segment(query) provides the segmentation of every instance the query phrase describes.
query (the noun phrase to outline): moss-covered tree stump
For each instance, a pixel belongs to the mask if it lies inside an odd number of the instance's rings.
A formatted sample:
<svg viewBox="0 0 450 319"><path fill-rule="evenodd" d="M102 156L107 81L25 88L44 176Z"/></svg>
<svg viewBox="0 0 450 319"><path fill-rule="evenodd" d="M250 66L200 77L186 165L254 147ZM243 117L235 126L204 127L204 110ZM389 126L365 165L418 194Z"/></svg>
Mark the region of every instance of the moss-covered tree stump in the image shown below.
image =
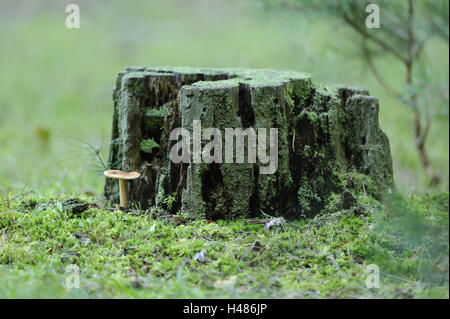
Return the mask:
<svg viewBox="0 0 450 319"><path fill-rule="evenodd" d="M290 71L234 69L208 69L165 67L130 67L118 74L113 94L114 113L109 162L110 169L141 172L141 178L128 183L128 199L144 209L152 207L158 210L174 213L181 211L197 218L217 219L260 216L261 212L291 218L316 214L327 205L331 196L363 186L367 195L379 198L385 190L394 186L389 141L378 125L378 100L365 89L345 87L329 87L313 84L309 75ZM208 163L202 162L176 163L169 158L170 150L178 141L169 139L172 129L181 127L192 130L194 120L200 120L203 128L214 127L223 131L227 128L278 128L278 168L274 174L261 174L261 163ZM112 180L107 180L104 193L107 199L118 201L118 185Z"/></svg>

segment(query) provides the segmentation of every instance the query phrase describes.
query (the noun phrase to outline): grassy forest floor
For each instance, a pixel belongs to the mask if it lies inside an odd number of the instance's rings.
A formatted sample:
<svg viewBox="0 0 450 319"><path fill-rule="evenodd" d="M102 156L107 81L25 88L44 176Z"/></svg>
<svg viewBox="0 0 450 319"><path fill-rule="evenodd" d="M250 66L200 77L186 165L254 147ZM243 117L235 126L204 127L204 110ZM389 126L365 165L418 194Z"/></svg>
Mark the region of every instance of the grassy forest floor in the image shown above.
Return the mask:
<svg viewBox="0 0 450 319"><path fill-rule="evenodd" d="M403 198L398 195L390 195L383 206L360 195L360 200L366 208L362 215L356 216L350 211L336 211L334 202L328 205L327 212L314 218L291 222L266 230L263 224L247 225L244 220L211 222L185 220L180 224L136 209L125 212L96 203L89 197L80 198L90 204L87 210L79 214L72 213L63 206L66 196L45 197L33 194L26 194L14 199L3 197L0 218L0 298L76 298L80 297L111 298L324 298L449 298L448 274L449 260L448 216L449 194ZM380 274L379 288L368 287L366 283L370 263L378 266ZM73 263L79 267L79 288L70 288L74 275Z"/></svg>
<svg viewBox="0 0 450 319"><path fill-rule="evenodd" d="M432 124L426 146L431 161L442 177L442 184L430 188L414 146L412 113L405 104L389 95L354 52L355 35L332 19L307 19L301 16L280 17L262 14L252 0L204 1L200 0L130 1L110 0L107 4L86 0L76 0L81 9L81 29L66 29L65 2L57 0L2 0L0 4L0 237L0 297L158 297L255 297L448 298L449 129L448 102L432 98ZM366 88L380 100L380 125L390 139L396 185L401 195L390 196L383 204L371 202L360 193L359 199L366 207L365 213L358 216L336 210L332 203L322 215L265 231L262 225L246 225L244 220L212 222L188 220L186 224L174 225L165 219L137 210L127 213L101 206L101 195L104 183L103 169L96 159L107 158L113 111L111 92L116 73L128 65L157 65L291 69L311 73L315 83L352 85ZM427 69L434 88L448 92L448 43L431 38L423 53L430 62ZM395 89L403 90L405 73L401 65L391 58L382 55L373 61ZM64 210L62 203L71 198L78 198L93 205L80 215L73 215ZM381 288L366 288L367 268L371 263L379 266ZM80 289L66 289L65 283L71 263L79 266ZM193 260L205 248L205 262Z"/></svg>

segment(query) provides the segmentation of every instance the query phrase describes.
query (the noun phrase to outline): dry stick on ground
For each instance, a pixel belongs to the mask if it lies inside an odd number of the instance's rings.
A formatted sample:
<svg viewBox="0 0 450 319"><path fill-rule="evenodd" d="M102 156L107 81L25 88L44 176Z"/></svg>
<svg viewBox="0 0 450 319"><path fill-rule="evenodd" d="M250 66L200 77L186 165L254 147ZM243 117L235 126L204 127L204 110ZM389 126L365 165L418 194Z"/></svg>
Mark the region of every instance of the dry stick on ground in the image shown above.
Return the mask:
<svg viewBox="0 0 450 319"><path fill-rule="evenodd" d="M256 236L253 233L249 232L237 232L235 233L223 234L219 234L210 236L206 236L201 234L198 234L198 236L204 239L209 241L215 238L223 238L227 236L246 235L254 237Z"/></svg>
<svg viewBox="0 0 450 319"><path fill-rule="evenodd" d="M265 219L255 220L260 222L256 222L253 224L258 224L262 222L262 221L269 222L269 221L278 218L273 216L272 216L265 213L264 211L260 210L261 214L267 217L271 217L269 219ZM283 217L284 222L285 222L293 226L299 228L297 227L301 227L300 226L290 221L286 220Z"/></svg>
<svg viewBox="0 0 450 319"><path fill-rule="evenodd" d="M243 223L246 225L257 224L264 224L270 221L272 219L255 219L251 220L247 220Z"/></svg>

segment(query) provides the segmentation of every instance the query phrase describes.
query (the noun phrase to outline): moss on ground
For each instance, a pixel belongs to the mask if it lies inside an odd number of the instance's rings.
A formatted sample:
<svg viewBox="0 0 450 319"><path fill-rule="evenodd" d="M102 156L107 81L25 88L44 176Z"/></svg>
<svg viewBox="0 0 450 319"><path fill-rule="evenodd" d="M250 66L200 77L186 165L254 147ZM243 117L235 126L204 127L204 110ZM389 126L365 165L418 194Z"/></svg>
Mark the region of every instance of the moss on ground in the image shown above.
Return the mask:
<svg viewBox="0 0 450 319"><path fill-rule="evenodd" d="M105 207L101 208L89 198L80 199L92 202L89 209L80 214L73 214L61 205L68 197L27 195L11 200L0 208L0 297L135 297L198 298L229 297L244 298L318 298L322 297L335 298L418 298L427 297L448 298L448 193L434 196L401 198L392 194L383 205L360 192L356 198L366 210L357 216L353 210L338 210L339 197L333 198L321 214L311 220L305 219L265 231L262 225L246 225L244 220L210 222L202 220L190 221L177 226L165 219L137 209L127 212ZM381 274L380 289L368 289L365 284L367 276L366 266L373 263L379 266ZM65 288L66 267L74 263L80 268L80 289ZM194 256L206 248L206 262L195 261Z"/></svg>

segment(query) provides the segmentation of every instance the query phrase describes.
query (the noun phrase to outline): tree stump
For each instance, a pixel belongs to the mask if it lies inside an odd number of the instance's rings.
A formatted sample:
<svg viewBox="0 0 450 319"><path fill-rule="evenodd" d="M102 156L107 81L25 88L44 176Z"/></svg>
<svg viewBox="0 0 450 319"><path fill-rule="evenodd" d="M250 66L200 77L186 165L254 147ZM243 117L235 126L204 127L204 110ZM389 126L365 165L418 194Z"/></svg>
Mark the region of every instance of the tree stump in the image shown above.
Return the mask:
<svg viewBox="0 0 450 319"><path fill-rule="evenodd" d="M379 101L365 89L346 87L329 87L313 84L309 75L291 71L235 69L211 69L168 67L129 67L118 74L113 92L114 112L109 161L109 169L140 172L142 177L127 184L129 202L137 204L143 209L152 208L171 213L181 211L195 218L220 219L246 218L260 216L262 211L270 215L295 218L317 214L326 206L333 194L341 194L344 190L356 191L362 186L367 195L380 199L386 189L394 187L391 156L388 138L380 128L378 122ZM193 161L191 152L189 163L176 163L170 159L170 150L179 141L168 139L173 129L183 127L192 133L195 120L200 121L202 128L216 128L223 132L228 128L253 129L258 132L258 128L276 128L278 132L278 167L273 174L261 174L262 163L237 163ZM109 200L118 202L118 185L112 180L106 180L104 195ZM249 150L247 138L245 160ZM200 143L202 147L209 141L205 140Z"/></svg>

